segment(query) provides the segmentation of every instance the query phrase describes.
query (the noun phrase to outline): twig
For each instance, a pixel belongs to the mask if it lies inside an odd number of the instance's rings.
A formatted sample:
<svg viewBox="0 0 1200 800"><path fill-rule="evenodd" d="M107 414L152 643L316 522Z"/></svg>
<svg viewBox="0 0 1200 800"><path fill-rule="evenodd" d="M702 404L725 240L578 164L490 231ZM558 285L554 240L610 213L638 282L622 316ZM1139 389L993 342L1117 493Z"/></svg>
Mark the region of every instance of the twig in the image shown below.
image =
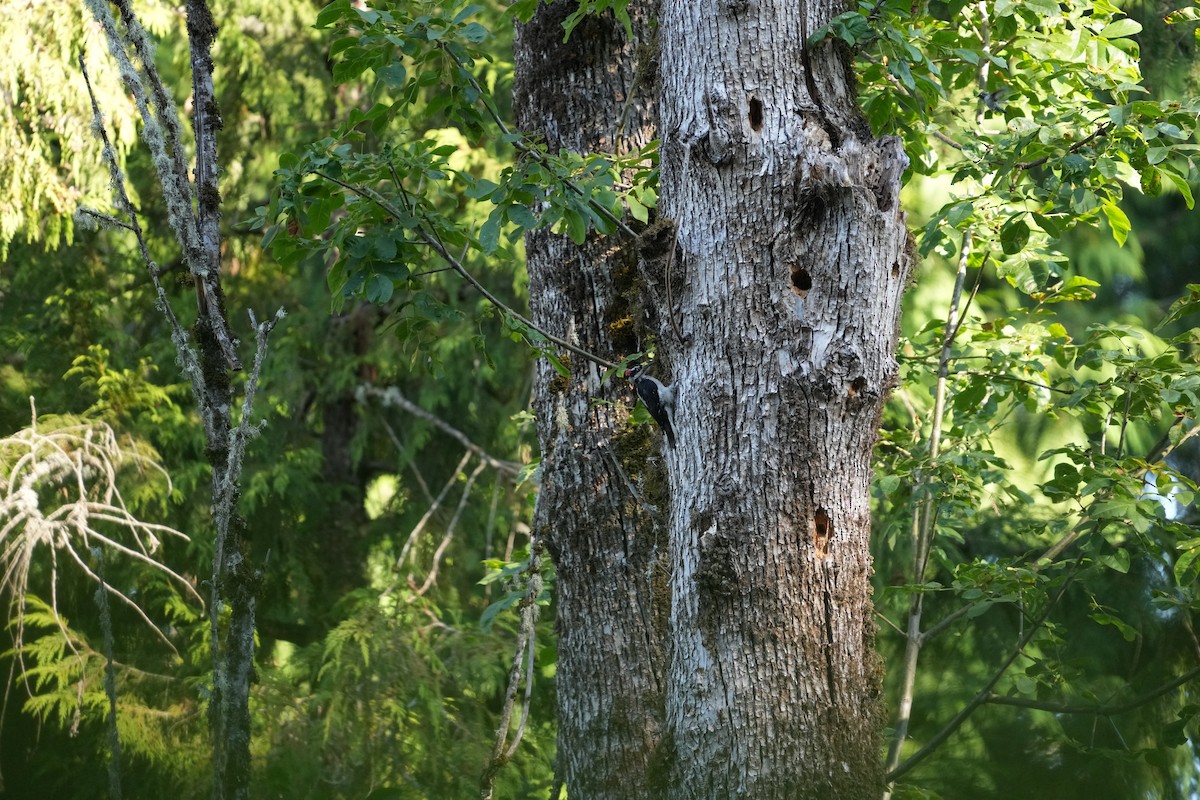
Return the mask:
<svg viewBox="0 0 1200 800"><path fill-rule="evenodd" d="M1065 154L1071 154L1076 152L1100 136L1106 135L1113 126L1111 122L1103 124L1092 133L1083 139L1066 149ZM1057 155L1047 155L1028 162L1021 162L1015 165L1015 169L1024 171L1038 167L1046 163L1053 157L1060 157Z"/></svg>
<svg viewBox="0 0 1200 800"><path fill-rule="evenodd" d="M1112 705L1054 703L1025 698L1004 696L991 693L985 698L985 703L1011 706L1045 711L1057 714L1077 714L1110 717L1132 711L1185 684L1200 675L1200 666L1198 666L1157 688L1126 702Z"/></svg>
<svg viewBox="0 0 1200 800"><path fill-rule="evenodd" d="M953 734L971 714L991 696L991 691L1015 661L1061 599L1069 586L1082 560L1077 560L1074 571L1066 578L1056 595L1047 603L1046 607L1020 638L1015 648L975 696L936 734L915 754L896 767L889 770L884 779L890 784L916 766Z"/></svg>
<svg viewBox="0 0 1200 800"><path fill-rule="evenodd" d="M908 730L914 696L918 660L923 641L920 629L923 607L924 592L916 592L910 600L905 649L895 731L889 750L886 768L891 771L897 767ZM959 305L964 287L972 237L969 230L962 235L959 263L947 317L947 322L940 355L931 428L929 456L931 461L937 460L939 453L950 359L952 348L961 325ZM923 583L931 545L934 518L937 512L933 497L929 494L920 505L914 500L912 513L913 569L912 581L915 585ZM890 787L884 797L890 797Z"/></svg>
<svg viewBox="0 0 1200 800"><path fill-rule="evenodd" d="M94 128L102 143L103 159L109 167L110 179L117 208L129 217L129 228L134 232L143 263L151 279L156 298L156 307L166 318L182 369L188 378L208 434L215 434L210 416L206 411L204 403L205 391L202 373L197 356L191 345L189 337L175 314L160 280L160 273L151 255L137 216L126 192L124 176L117 161L116 151L111 144L83 57L79 55L78 61L92 105Z"/></svg>
<svg viewBox="0 0 1200 800"><path fill-rule="evenodd" d="M958 374L989 378L999 381L1006 381L1028 385L1048 391L1066 395L1072 394L1071 390L1059 388L1037 381L1021 378L1014 376L1001 373L984 372L973 370L966 370Z"/></svg>
<svg viewBox="0 0 1200 800"><path fill-rule="evenodd" d="M425 580L413 597L422 596L431 587L437 576L443 554L452 540L455 530L468 501L474 483L478 477L488 465L481 460L468 478L462 491L458 505L453 516L447 526L442 540L433 555L430 570Z"/></svg>
<svg viewBox="0 0 1200 800"><path fill-rule="evenodd" d="M1137 379L1136 371L1130 373L1129 380L1129 385L1126 387L1124 408L1122 413L1116 457L1119 459L1123 456L1123 451L1125 440L1127 426L1129 422L1129 414L1132 401L1134 385Z"/></svg>
<svg viewBox="0 0 1200 800"><path fill-rule="evenodd" d="M142 133L160 178L171 227L181 246L185 260L196 281L197 299L201 316L207 319L219 347L230 368L238 371L242 367L219 300L219 232L217 228L216 151L215 130L220 121L207 121L208 107L215 109L209 53L214 26L196 25L196 18L208 15L206 3L189 0L187 14L193 69L193 92L196 120L197 181L206 188L195 209L197 193L188 178L188 161L182 142L182 129L174 102L154 66L152 42L131 8L129 0L114 0L126 31L123 39L104 0L87 0L87 4L103 29L112 55L128 91L132 94L143 123ZM126 49L126 39L143 64L141 71L135 68ZM208 38L205 44L196 32L203 31Z"/></svg>
<svg viewBox="0 0 1200 800"><path fill-rule="evenodd" d="M417 417L424 420L461 443L466 449L480 458L486 465L506 474L516 476L522 468L522 464L495 458L482 448L474 443L463 433L435 415L404 397L395 385L384 388L362 385L355 392L357 398L361 403L365 397L373 397L379 399L384 407L396 406Z"/></svg>
<svg viewBox="0 0 1200 800"><path fill-rule="evenodd" d="M439 237L432 235L422 227L417 229L416 234L450 265L453 270L466 280L490 302L504 312L524 325L537 332L553 343L571 352L581 356L608 369L614 369L616 365L548 332L511 308L492 293L468 271L462 263L444 246ZM369 200L394 217L401 217L405 216L402 212L371 188L352 185L320 170L313 170L315 174L365 199Z"/></svg>
<svg viewBox="0 0 1200 800"><path fill-rule="evenodd" d="M543 153L525 143L523 138L515 137L498 113L487 100L491 96L484 90L464 63L446 47L445 42L438 42L438 46L447 54L464 73L467 79L476 91L489 115L505 137L512 141L515 148L522 153L531 157L543 166L550 168L552 173L557 175ZM589 196L570 179L563 177L561 179L566 187L577 195L586 199L590 207L611 223L626 236L633 240L638 239L638 234L634 231L622 220L597 201Z"/></svg>
<svg viewBox="0 0 1200 800"><path fill-rule="evenodd" d="M253 404L267 350L268 337L276 324L287 315L281 306L270 320L258 323L252 308L248 313L256 338L256 347L253 364L244 389L241 420L229 433L229 451L226 468L223 473L220 499L228 508L226 513L232 513L244 460L245 447L248 440L259 433L261 427L252 423Z"/></svg>
<svg viewBox="0 0 1200 800"><path fill-rule="evenodd" d="M416 467L413 458L409 457L407 460L408 465L420 489L428 502L432 503L434 498L422 474ZM380 420L393 444L399 453L403 453L406 447L392 426L387 419L381 417Z"/></svg>
<svg viewBox="0 0 1200 800"><path fill-rule="evenodd" d="M440 508L441 504L472 456L472 452L468 451L463 456L438 495L411 532L396 561L396 568L400 569L425 526L436 511Z"/></svg>

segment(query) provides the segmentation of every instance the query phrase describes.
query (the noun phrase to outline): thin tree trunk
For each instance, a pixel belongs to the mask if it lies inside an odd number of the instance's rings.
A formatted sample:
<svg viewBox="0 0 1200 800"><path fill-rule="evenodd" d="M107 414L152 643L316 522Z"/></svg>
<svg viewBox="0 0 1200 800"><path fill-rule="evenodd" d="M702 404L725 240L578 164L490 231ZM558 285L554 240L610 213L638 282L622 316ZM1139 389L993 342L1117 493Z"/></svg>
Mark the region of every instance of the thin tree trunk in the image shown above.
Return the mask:
<svg viewBox="0 0 1200 800"><path fill-rule="evenodd" d="M187 0L187 22L193 78L193 118L196 147L196 253L185 253L196 283L199 312L193 331L204 381L202 413L206 419L207 455L212 466L213 508L216 543L212 577L213 693L210 705L210 722L213 739L213 800L242 800L250 796L250 686L253 676L256 592L260 578L251 558L246 526L237 509L242 455L233 450L231 370L242 369L229 330L220 280L220 203L217 134L223 124L216 101L211 51L218 30L206 0ZM224 609L229 610L226 633L222 637L218 621Z"/></svg>
<svg viewBox="0 0 1200 800"><path fill-rule="evenodd" d="M543 359L537 369L534 401L542 453L542 487L535 516L535 533L546 541L557 568L556 594L558 654L556 681L559 711L558 770L572 797L628 800L656 797L650 783L661 740L666 615L668 608L662 463L636 459L628 465L628 449L647 445L646 429L634 434L624 427L624 408L592 404L594 398L620 399L629 392L618 376L616 386L601 386L601 369L579 357L570 358L571 378L563 379ZM610 16L586 18L564 45L562 22L579 5L573 0L542 6L530 24L517 26L514 99L519 127L542 135L550 151L615 152L637 149L650 139L647 96L638 93L635 48ZM526 236L532 315L536 324L593 352L615 358L640 348L635 332L641 311L630 304L637 278L637 243L609 238L575 246L569 239L542 231ZM644 22L635 14L637 31Z"/></svg>
<svg viewBox="0 0 1200 800"><path fill-rule="evenodd" d="M901 298L909 269L908 236L896 199L907 160L895 139L873 140L856 109L847 61L828 42L804 52L809 33L841 10L835 2L765 3L665 0L661 17L662 213L676 221L680 251L674 275L682 342L669 356L679 395L676 428L680 446L670 453L672 583L671 658L667 687L667 722L677 758L671 798L878 798L883 786L879 755L881 673L874 647L868 540L870 457L882 406L897 369L893 357Z"/></svg>

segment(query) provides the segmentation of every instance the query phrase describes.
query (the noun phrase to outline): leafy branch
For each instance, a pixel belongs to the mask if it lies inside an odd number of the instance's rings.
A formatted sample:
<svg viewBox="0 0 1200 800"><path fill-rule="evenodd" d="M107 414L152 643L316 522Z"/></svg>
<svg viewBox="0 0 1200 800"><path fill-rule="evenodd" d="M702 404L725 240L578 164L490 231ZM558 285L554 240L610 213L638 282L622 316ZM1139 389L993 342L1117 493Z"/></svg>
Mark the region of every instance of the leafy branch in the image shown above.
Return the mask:
<svg viewBox="0 0 1200 800"><path fill-rule="evenodd" d="M427 230L423 224L418 224L415 230L416 235L431 248L461 277L469 283L490 302L506 314L560 347L608 369L615 369L618 365L573 344L543 329L502 301L467 270L459 258L449 251L440 236ZM321 170L314 170L314 174L356 195L373 203L386 213L395 217L409 217L410 215L396 206L370 187L351 184Z"/></svg>

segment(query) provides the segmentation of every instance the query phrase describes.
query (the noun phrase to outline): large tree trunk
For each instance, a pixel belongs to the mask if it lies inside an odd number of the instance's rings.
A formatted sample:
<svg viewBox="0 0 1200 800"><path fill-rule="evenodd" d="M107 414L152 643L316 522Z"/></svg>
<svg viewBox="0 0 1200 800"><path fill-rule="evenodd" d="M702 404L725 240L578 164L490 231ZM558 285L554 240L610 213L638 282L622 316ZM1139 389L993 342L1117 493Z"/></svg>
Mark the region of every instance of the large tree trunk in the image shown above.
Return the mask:
<svg viewBox="0 0 1200 800"><path fill-rule="evenodd" d="M848 65L831 44L803 50L808 33L840 11L831 0L774 4L752 0L665 0L657 11L657 35L641 52L644 63L656 57L662 168L658 236L647 235L632 287L619 284L628 267L619 257L605 264L595 244L582 252L544 234L528 240L533 310L542 323L604 353L622 344L611 339L620 293L633 287L649 312L631 315L657 341L656 376L678 387L677 447L646 458L630 448L616 454L625 470L651 477L657 463L666 467L666 489L633 500L608 448L618 418L586 401L603 393L588 365L575 364L571 384L562 388L543 368L536 402L542 434L545 473L538 513L558 565L560 765L572 797L765 798L878 798L883 788L879 748L881 674L874 650L868 541L870 457L882 404L895 373L894 350L900 301L909 270L908 237L896 198L906 160L896 140L873 140L856 109ZM601 149L610 144L630 78L617 27L607 21L578 29L564 50L552 26L552 6L517 40L523 127L546 131L552 148Z"/></svg>
<svg viewBox="0 0 1200 800"><path fill-rule="evenodd" d="M597 397L621 398L625 387L602 386L600 369L580 357L570 358L571 378L565 381L546 361L539 362L534 391L544 474L535 517L535 533L546 541L557 568L556 605L559 654L556 679L559 712L558 774L566 779L571 797L634 800L659 796L649 787L662 728L668 594L663 507L657 519L631 493L630 486L664 485L661 465L627 464L631 438L621 427L627 413L620 407L591 404ZM516 77L513 100L520 128L542 135L551 152L624 152L642 147L653 137L648 110L653 101L637 84L635 43L626 41L623 28L609 17L587 17L564 44L562 21L579 6L576 0L542 6L530 24L518 26L515 47ZM637 350L631 286L636 283L637 243L593 237L583 248L543 230L526 236L532 319L544 329L573 340L591 352L613 357ZM635 12L636 29L640 31L645 20Z"/></svg>
<svg viewBox="0 0 1200 800"><path fill-rule="evenodd" d="M669 457L673 607L666 716L677 759L673 797L876 798L883 788L879 754L881 674L874 649L868 537L870 458L882 405L895 373L894 350L901 297L909 269L908 235L896 201L906 160L897 140L874 141L857 113L848 66L831 44L804 50L808 34L841 10L836 2L778 3L667 0L661 16L662 213L676 221L679 245L675 283L682 342L669 354L679 394L678 447Z"/></svg>

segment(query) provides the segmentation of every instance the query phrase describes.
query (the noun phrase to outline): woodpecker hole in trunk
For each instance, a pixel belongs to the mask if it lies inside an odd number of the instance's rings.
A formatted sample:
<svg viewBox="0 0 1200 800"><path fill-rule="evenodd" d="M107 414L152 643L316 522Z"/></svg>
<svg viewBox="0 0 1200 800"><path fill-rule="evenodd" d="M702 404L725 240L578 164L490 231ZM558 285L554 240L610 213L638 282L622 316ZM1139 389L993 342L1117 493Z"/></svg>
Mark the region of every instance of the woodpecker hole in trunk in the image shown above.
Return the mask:
<svg viewBox="0 0 1200 800"><path fill-rule="evenodd" d="M826 511L819 507L816 511L814 517L814 548L816 557L821 560L829 558L829 546L833 537L833 533L831 521Z"/></svg>
<svg viewBox="0 0 1200 800"><path fill-rule="evenodd" d="M755 97L751 96L749 102L749 122L752 129L757 132L761 131L763 123L763 103Z"/></svg>
<svg viewBox="0 0 1200 800"><path fill-rule="evenodd" d="M853 379L850 384L848 390L848 394L851 398L862 393L866 387L866 380L862 375Z"/></svg>
<svg viewBox="0 0 1200 800"><path fill-rule="evenodd" d="M804 298L812 287L812 280L810 275L804 268L797 266L792 266L791 271L792 290L800 297Z"/></svg>

